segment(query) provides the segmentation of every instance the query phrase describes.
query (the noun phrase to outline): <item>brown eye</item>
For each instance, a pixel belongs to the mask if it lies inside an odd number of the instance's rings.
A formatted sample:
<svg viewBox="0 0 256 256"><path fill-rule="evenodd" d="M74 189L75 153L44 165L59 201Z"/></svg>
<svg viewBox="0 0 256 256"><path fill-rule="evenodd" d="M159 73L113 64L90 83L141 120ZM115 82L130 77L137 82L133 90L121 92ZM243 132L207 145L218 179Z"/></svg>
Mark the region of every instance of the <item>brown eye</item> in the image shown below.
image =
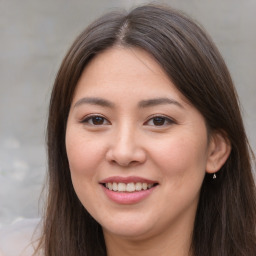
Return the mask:
<svg viewBox="0 0 256 256"><path fill-rule="evenodd" d="M107 121L107 119L103 117L98 115L93 115L95 116L90 116L84 119L82 122L83 123L95 126L106 125L110 124L109 123L109 121Z"/></svg>
<svg viewBox="0 0 256 256"><path fill-rule="evenodd" d="M173 120L167 117L163 116L156 116L151 118L144 124L151 126L160 126L158 127L164 126L171 125L175 123Z"/></svg>
<svg viewBox="0 0 256 256"><path fill-rule="evenodd" d="M156 117L152 119L154 125L157 126L161 126L165 124L166 120L165 118L161 117Z"/></svg>
<svg viewBox="0 0 256 256"><path fill-rule="evenodd" d="M94 116L96 117L92 117L92 121L93 125L100 125L104 124L104 118L99 116Z"/></svg>

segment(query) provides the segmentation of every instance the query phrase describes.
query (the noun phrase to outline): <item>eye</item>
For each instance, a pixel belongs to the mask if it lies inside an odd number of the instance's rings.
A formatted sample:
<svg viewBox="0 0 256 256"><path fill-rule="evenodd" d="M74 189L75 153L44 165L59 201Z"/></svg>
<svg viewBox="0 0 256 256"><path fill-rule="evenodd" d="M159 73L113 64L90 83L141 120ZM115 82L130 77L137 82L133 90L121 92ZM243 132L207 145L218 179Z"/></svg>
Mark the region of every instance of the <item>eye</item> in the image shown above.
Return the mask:
<svg viewBox="0 0 256 256"><path fill-rule="evenodd" d="M110 123L107 119L102 116L98 115L91 115L87 117L81 121L83 123L95 126L107 125L111 124Z"/></svg>
<svg viewBox="0 0 256 256"><path fill-rule="evenodd" d="M164 126L169 125L175 123L173 120L167 117L163 116L155 116L151 118L144 124L151 126Z"/></svg>

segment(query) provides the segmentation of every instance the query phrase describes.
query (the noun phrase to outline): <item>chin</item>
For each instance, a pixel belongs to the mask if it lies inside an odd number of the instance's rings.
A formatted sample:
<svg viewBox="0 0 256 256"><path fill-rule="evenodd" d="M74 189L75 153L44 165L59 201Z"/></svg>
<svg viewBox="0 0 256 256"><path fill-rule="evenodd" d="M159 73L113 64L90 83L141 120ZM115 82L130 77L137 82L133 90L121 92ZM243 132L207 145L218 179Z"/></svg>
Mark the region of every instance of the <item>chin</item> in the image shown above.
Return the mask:
<svg viewBox="0 0 256 256"><path fill-rule="evenodd" d="M122 227L122 229L119 228L121 227L114 229L115 228L109 229L107 229L103 228L103 231L104 235L112 234L110 235L113 236L120 238L123 238L129 240L134 240L136 241L145 239L149 237L149 230L144 228L132 227L132 228L130 227L126 229L126 227Z"/></svg>
<svg viewBox="0 0 256 256"><path fill-rule="evenodd" d="M152 223L154 223L151 218L151 222L143 221L142 223L142 219L140 217L140 220L136 219L137 220L116 221L111 225L110 223L106 223L106 225L102 225L104 235L110 234L117 237L124 238L131 240L137 240L144 239L149 236L153 234L155 229Z"/></svg>

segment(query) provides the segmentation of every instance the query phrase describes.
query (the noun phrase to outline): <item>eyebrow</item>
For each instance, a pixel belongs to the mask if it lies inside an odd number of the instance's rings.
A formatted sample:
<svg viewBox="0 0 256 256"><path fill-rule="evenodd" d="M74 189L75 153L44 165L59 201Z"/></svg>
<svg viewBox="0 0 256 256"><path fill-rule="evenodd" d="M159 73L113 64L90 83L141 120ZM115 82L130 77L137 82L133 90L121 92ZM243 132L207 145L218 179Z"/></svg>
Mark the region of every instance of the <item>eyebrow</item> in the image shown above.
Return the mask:
<svg viewBox="0 0 256 256"><path fill-rule="evenodd" d="M82 98L75 103L74 107L77 107L83 104L98 105L103 107L107 107L112 108L114 107L114 103L111 102L107 100L101 98L89 97L86 97Z"/></svg>
<svg viewBox="0 0 256 256"><path fill-rule="evenodd" d="M139 107L142 108L150 107L158 105L173 104L181 108L184 108L179 102L175 100L170 98L165 98L165 97L163 98L159 98L144 100L140 102L139 103Z"/></svg>
<svg viewBox="0 0 256 256"><path fill-rule="evenodd" d="M162 98L155 98L151 99L143 100L138 103L139 108L144 108L156 106L158 105L173 104L181 108L185 108L179 102L173 99L164 97ZM75 103L74 107L77 107L83 104L98 105L103 107L114 108L115 104L105 99L96 97L86 97L82 98Z"/></svg>

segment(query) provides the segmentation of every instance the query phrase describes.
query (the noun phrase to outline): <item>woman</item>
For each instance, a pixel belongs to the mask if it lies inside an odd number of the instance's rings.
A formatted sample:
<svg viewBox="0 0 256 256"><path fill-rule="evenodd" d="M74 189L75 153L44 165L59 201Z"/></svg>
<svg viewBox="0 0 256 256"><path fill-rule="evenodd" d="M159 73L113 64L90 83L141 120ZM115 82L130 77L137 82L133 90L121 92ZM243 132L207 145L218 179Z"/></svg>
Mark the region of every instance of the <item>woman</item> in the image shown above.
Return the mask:
<svg viewBox="0 0 256 256"><path fill-rule="evenodd" d="M48 125L49 185L48 201L41 240L35 255L42 251L44 255L109 255L184 255L202 256L239 255L254 256L256 251L255 226L256 217L255 190L250 159L251 152L245 133L234 87L229 72L218 50L202 29L187 17L174 10L158 6L148 5L136 8L129 13L116 12L105 15L90 25L75 41L64 60L57 75L51 98Z"/></svg>

